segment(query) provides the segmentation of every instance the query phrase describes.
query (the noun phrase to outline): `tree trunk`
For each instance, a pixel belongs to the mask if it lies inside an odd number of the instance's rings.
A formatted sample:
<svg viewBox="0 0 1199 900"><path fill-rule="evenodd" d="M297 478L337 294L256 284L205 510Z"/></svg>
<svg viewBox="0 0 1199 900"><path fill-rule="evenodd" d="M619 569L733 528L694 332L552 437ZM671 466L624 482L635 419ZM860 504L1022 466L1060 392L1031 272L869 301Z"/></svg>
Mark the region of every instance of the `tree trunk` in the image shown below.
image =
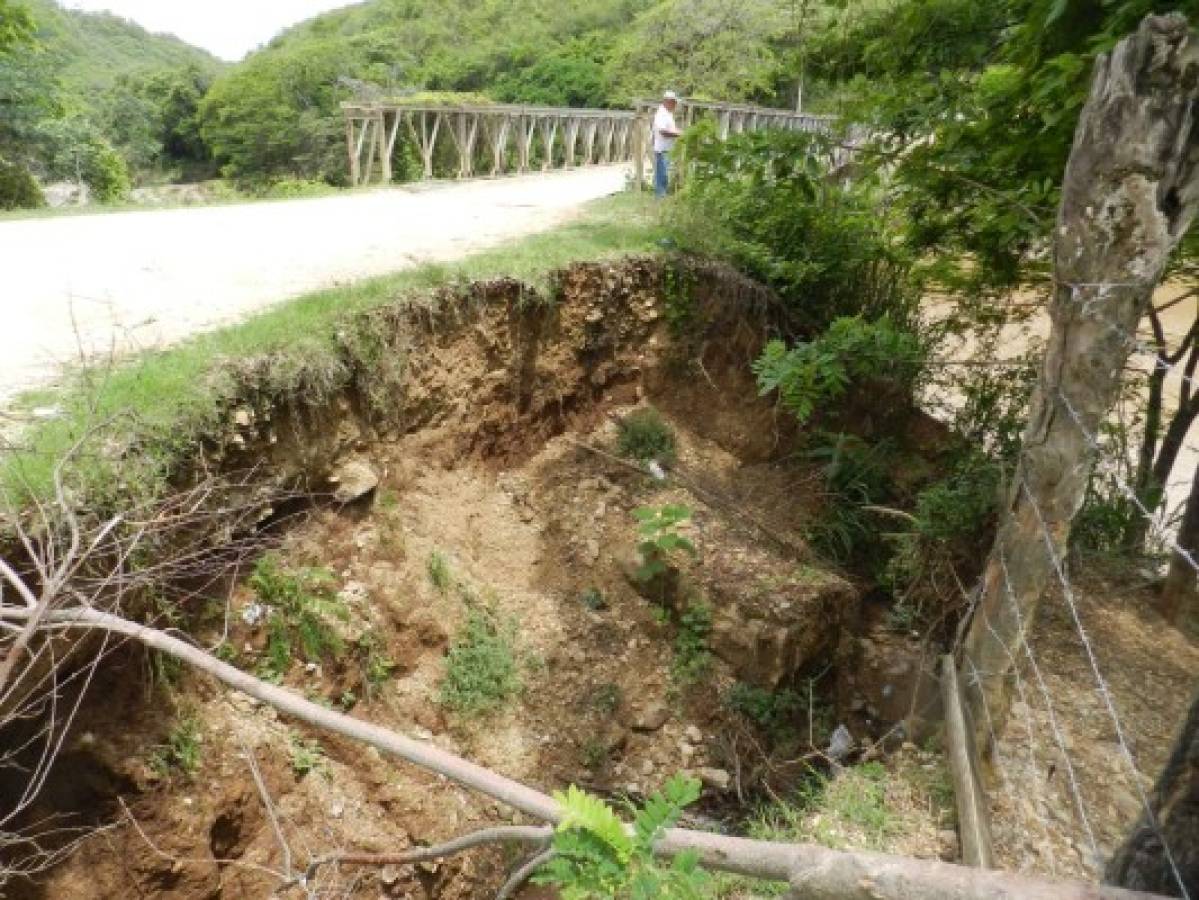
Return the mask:
<svg viewBox="0 0 1199 900"><path fill-rule="evenodd" d="M1189 560L1175 549L1171 559L1167 576L1162 586L1159 604L1159 610L1168 621L1176 621L1187 611L1199 609L1199 576L1195 568L1195 562L1199 561L1199 467L1197 467L1181 525L1177 537L1177 546L1191 555ZM1199 843L1199 833L1195 840Z"/></svg>
<svg viewBox="0 0 1199 900"><path fill-rule="evenodd" d="M1150 376L1146 420L1133 489L1141 503L1152 512L1156 512L1166 497L1166 488L1188 433L1199 414L1199 395L1193 391L1192 382L1199 359L1199 346L1196 342L1199 321L1192 325L1179 347L1172 353L1168 350L1164 328L1157 313L1151 308L1149 318L1154 331L1157 354L1154 369ZM1184 360L1179 403L1163 435L1161 431L1166 376ZM1124 536L1124 547L1131 552L1143 550L1150 527L1148 517L1137 516L1129 525Z"/></svg>
<svg viewBox="0 0 1199 900"><path fill-rule="evenodd" d="M961 653L961 671L980 748L988 746L992 730L1001 727L1010 702L1009 681L1043 592L1065 550L1071 524L1082 502L1093 462L1094 437L1115 399L1131 347L1128 339L1145 313L1169 255L1194 218L1199 199L1199 44L1183 15L1147 16L1136 32L1098 59L1091 93L1081 115L1063 182L1062 201L1054 236L1055 292L1051 307L1052 328L1008 500Z"/></svg>
<svg viewBox="0 0 1199 900"><path fill-rule="evenodd" d="M1148 891L1177 897L1183 895L1182 886L1191 897L1199 896L1199 695L1196 695L1171 757L1155 787L1150 802L1154 817L1143 815L1124 844L1112 858L1105 874L1106 883L1130 889ZM1170 858L1165 854L1165 846L1170 849Z"/></svg>
<svg viewBox="0 0 1199 900"><path fill-rule="evenodd" d="M1138 454L1135 478L1133 488L1136 494L1149 509L1156 509L1162 493L1152 478L1161 434L1165 377L1169 369L1161 364L1167 356L1166 336L1159 317L1151 306L1149 312L1149 318L1153 328L1157 354L1153 370L1149 376L1145 423ZM1135 516L1125 530L1122 541L1125 550L1131 553L1139 552L1144 546L1150 523L1143 517Z"/></svg>

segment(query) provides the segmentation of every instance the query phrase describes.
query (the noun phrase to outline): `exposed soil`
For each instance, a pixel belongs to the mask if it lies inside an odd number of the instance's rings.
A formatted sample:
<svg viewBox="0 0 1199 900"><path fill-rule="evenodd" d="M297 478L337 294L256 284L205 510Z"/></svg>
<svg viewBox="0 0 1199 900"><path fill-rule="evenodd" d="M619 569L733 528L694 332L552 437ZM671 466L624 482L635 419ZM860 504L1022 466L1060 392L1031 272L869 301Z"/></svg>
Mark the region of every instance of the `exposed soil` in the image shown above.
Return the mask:
<svg viewBox="0 0 1199 900"><path fill-rule="evenodd" d="M1109 856L1122 842L1143 811L1143 801L1165 763L1190 703L1199 668L1199 646L1193 637L1165 623L1153 609L1149 590L1132 582L1129 572L1106 578L1093 572L1075 575L1074 598L1079 617L1117 713L1132 763L1127 758L1069 604L1059 591L1045 598L1031 643L1041 678L1025 660L1021 672L1022 699L1017 700L998 746L992 802L996 851L1003 867L1097 881Z"/></svg>
<svg viewBox="0 0 1199 900"><path fill-rule="evenodd" d="M665 289L661 266L636 261L619 266L579 266L562 275L558 304L542 303L511 281L475 287L440 308L382 313L387 352L401 361L401 379L358 377L355 391L318 410L247 388L244 407L230 410L228 430L204 449L204 465L264 464L262 483L323 485L347 458L369 465L379 483L353 504L321 506L280 537L283 565L329 567L349 618L338 624L347 652L287 669L285 685L352 714L427 740L549 792L575 783L607 797L641 798L678 770L695 773L706 785L695 820L705 827L740 828L754 798L793 788L805 765L762 753L763 738L724 702L733 682L810 691L817 708L792 724L822 747L833 724L849 724L860 754L888 760L887 802L900 822L879 837L815 815L808 830L833 844L952 859L935 738L917 747L896 726L915 709L928 713L920 675L930 662L919 638L881 631L861 584L812 558L802 536L821 502L812 468L793 459L795 434L753 390L748 366L768 330L769 297L721 269L699 269L684 299ZM280 885L285 856L268 812L268 801L296 864L336 851L394 852L517 818L498 805L354 743L301 729L267 709L185 672L170 684L155 683L143 654L126 648L103 671L67 745L39 813L104 826L35 886L21 886L12 896L64 900L104 897L247 898L268 896ZM1161 654L1160 625L1106 603L1086 610L1144 771L1164 760L1199 650L1180 636ZM448 651L474 602L515 624L523 691L495 712L474 716L453 713L440 701ZM449 898L489 897L515 862L501 850L484 850L432 865L320 870L327 896ZM1007 866L1090 877L1061 829L1048 856L1008 810L1029 803L1069 808L1046 794L1062 785L1062 772L1038 788L1048 756L1022 774L1018 715L1001 749L1016 805L996 800L996 833ZM1040 660L1076 752L1113 740L1070 648L1059 612L1047 615ZM683 557L662 593L635 582L635 508L689 506L696 558ZM263 661L266 635L250 585L236 578L229 593L190 610L195 637L210 647L224 641L238 664L251 669ZM646 404L661 410L678 435L678 460L661 480L616 455L617 419ZM678 675L676 642L684 609L700 599L711 608L710 664L691 681ZM200 764L192 775L151 766L155 746L188 717L198 724ZM1126 803L1090 802L1106 848L1128 823ZM369 679L365 638L395 666L384 678ZM444 557L450 578L435 585L428 567L434 552ZM685 299L691 324L681 332L666 323ZM917 418L912 434L929 432L932 422Z"/></svg>

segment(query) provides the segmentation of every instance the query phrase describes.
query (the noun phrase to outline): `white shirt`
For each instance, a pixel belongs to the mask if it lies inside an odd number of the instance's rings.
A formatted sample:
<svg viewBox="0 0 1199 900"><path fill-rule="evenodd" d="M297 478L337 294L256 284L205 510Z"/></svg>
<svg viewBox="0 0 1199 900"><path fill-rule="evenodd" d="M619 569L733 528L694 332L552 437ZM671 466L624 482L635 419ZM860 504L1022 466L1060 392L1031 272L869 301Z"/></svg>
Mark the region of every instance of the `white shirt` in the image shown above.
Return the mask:
<svg viewBox="0 0 1199 900"><path fill-rule="evenodd" d="M673 113L663 105L658 108L653 124L653 148L655 153L662 152L669 152L675 144L677 138L663 134L663 132L674 132L678 131Z"/></svg>

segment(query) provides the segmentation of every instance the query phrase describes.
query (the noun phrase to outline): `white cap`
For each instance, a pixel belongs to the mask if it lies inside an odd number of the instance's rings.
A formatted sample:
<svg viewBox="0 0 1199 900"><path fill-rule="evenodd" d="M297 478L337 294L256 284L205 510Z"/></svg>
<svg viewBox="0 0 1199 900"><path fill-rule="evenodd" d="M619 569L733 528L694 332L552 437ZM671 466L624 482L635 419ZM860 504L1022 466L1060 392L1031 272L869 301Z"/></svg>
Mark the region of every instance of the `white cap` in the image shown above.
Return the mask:
<svg viewBox="0 0 1199 900"><path fill-rule="evenodd" d="M672 90L666 90L663 95L663 101L676 101L679 99L677 94Z"/></svg>

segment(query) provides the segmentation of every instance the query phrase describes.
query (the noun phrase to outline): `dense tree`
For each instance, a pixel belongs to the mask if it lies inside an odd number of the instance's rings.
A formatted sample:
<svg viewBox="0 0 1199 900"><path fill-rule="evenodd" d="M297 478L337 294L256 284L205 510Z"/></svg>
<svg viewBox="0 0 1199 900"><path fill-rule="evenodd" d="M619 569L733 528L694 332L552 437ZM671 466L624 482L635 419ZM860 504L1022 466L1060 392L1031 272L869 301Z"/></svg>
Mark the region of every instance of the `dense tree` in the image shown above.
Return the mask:
<svg viewBox="0 0 1199 900"><path fill-rule="evenodd" d="M0 0L0 55L6 52L11 48L20 44L27 43L31 40L33 29L33 21L26 8L13 2L13 0Z"/></svg>
<svg viewBox="0 0 1199 900"><path fill-rule="evenodd" d="M624 0L569 0L551 5L543 0L449 0L376 0L326 14L289 30L218 80L203 105L203 132L226 171L238 177L269 177L285 173L344 179L338 102L351 94L336 84L341 76L371 83L392 94L431 91L481 94L500 102L625 108L635 99L669 87L696 95L730 100L793 103L798 3L812 7L805 19L813 29L836 21L829 0L794 0L793 8L768 0L662 0L647 4Z"/></svg>
<svg viewBox="0 0 1199 900"><path fill-rule="evenodd" d="M199 105L212 81L212 76L198 65L120 76L98 105L97 116L101 128L113 141L133 168L140 170L169 169L175 166L194 168L207 162L211 156L200 132Z"/></svg>
<svg viewBox="0 0 1199 900"><path fill-rule="evenodd" d="M772 0L669 0L647 8L620 42L611 67L619 96L626 98L656 95L667 86L689 95L724 100L771 100L778 61L772 45L789 27L784 8Z"/></svg>
<svg viewBox="0 0 1199 900"><path fill-rule="evenodd" d="M25 39L0 56L0 153L44 178L88 179L95 195L115 200L128 186L127 170L173 169L206 159L195 115L198 102L220 65L212 56L175 38L149 34L134 24L111 15L69 11L48 0L26 0L28 13L6 0L0 3L0 35L20 34L37 42L35 48ZM79 147L60 143L79 139Z"/></svg>

